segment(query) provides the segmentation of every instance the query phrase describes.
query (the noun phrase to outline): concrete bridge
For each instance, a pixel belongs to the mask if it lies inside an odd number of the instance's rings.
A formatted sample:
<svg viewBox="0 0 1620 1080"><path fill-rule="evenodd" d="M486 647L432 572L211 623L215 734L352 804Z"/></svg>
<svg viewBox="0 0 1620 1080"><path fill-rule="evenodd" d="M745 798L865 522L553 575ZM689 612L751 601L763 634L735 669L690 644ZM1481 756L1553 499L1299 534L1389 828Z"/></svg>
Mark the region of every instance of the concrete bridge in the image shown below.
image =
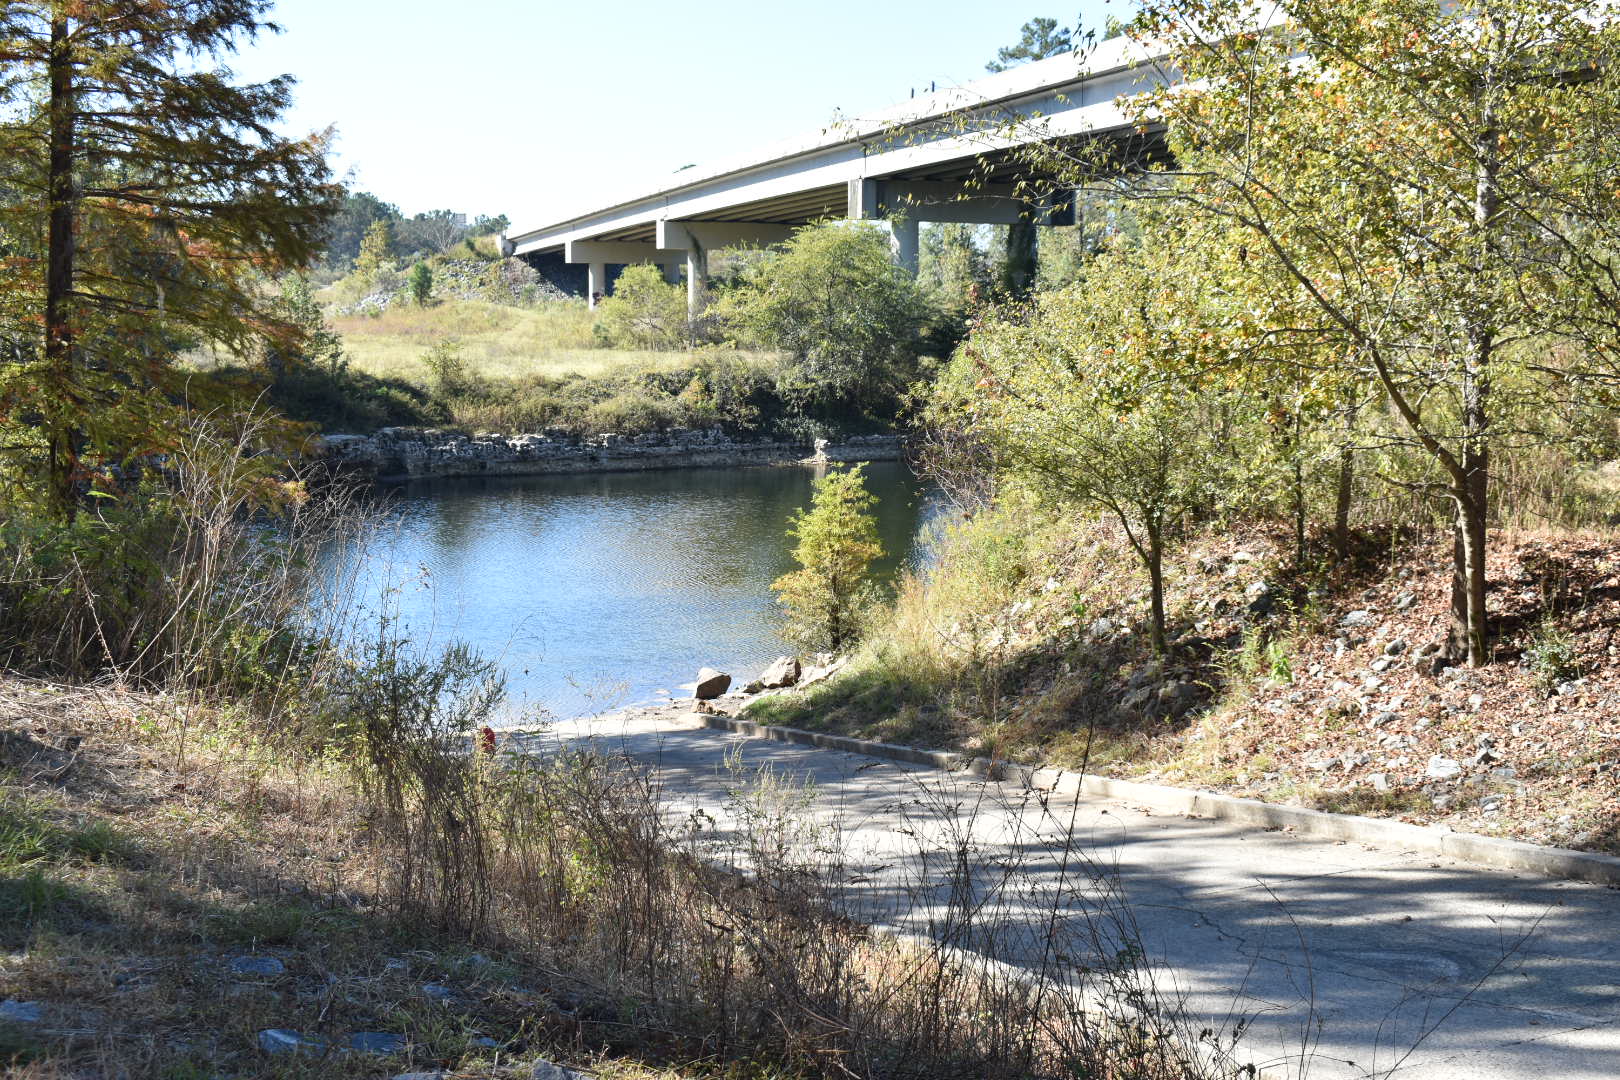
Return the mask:
<svg viewBox="0 0 1620 1080"><path fill-rule="evenodd" d="M565 216L509 231L502 239L503 251L523 257L553 280L581 283L592 302L607 292L618 269L627 264L660 264L670 282L685 279L690 307L698 311L707 285L709 252L727 247L776 245L809 222L838 218L880 221L890 230L896 262L916 271L919 222L1060 225L1075 223L1075 192L1031 166L1019 151L1033 143L1090 144L1106 139L1110 162L1122 170L1135 167L1159 149L1160 134L1129 123L1118 99L1162 84L1165 75L1134 42L1118 37L1089 50L1031 63L959 87L930 93L862 118L851 119L728 161L647 179L622 198L606 200Z"/></svg>

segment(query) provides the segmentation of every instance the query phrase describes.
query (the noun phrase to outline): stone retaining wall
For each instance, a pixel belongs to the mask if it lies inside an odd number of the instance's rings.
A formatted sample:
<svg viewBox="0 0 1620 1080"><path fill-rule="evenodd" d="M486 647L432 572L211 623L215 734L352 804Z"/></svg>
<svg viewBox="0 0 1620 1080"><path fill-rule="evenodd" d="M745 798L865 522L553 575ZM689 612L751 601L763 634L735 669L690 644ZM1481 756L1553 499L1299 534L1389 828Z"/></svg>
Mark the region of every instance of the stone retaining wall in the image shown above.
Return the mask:
<svg viewBox="0 0 1620 1080"><path fill-rule="evenodd" d="M860 436L835 444L774 440L734 440L718 429L677 431L636 436L609 434L579 437L561 431L509 436L484 433L472 436L436 429L386 428L371 436L330 435L319 438L315 455L337 466L363 470L383 479L633 471L705 467L733 467L790 464L806 460L845 461L894 460L901 456L901 440L895 435Z"/></svg>

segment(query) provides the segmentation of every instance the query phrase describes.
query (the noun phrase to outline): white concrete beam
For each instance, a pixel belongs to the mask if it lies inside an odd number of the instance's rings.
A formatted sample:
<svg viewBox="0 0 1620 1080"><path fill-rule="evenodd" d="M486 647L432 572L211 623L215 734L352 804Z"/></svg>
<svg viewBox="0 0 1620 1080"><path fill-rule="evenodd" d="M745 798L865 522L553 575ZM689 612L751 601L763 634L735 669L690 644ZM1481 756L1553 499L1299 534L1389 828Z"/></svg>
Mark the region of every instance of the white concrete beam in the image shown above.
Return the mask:
<svg viewBox="0 0 1620 1080"><path fill-rule="evenodd" d="M880 192L880 181L868 179L856 179L848 182L848 194L847 217L857 220L872 220L882 216Z"/></svg>
<svg viewBox="0 0 1620 1080"><path fill-rule="evenodd" d="M966 185L939 182L883 181L880 187L880 207L885 214L902 213L919 221L994 224L1032 223L1039 225L1072 225L1074 221L1074 192L1068 189L1039 194L1011 185Z"/></svg>
<svg viewBox="0 0 1620 1080"><path fill-rule="evenodd" d="M740 246L766 246L781 243L791 238L795 227L771 223L749 222L680 221L665 219L657 222L655 246L661 249L679 249L690 250L695 247L707 251Z"/></svg>
<svg viewBox="0 0 1620 1080"><path fill-rule="evenodd" d="M689 318L695 319L706 305L709 279L708 270L707 249L695 244L687 247L686 275L688 307Z"/></svg>
<svg viewBox="0 0 1620 1080"><path fill-rule="evenodd" d="M576 241L567 241L564 246L564 261L568 263L586 263L597 262L635 264L651 262L663 264L681 262L684 256L681 251L659 250L654 244L645 242L599 241Z"/></svg>

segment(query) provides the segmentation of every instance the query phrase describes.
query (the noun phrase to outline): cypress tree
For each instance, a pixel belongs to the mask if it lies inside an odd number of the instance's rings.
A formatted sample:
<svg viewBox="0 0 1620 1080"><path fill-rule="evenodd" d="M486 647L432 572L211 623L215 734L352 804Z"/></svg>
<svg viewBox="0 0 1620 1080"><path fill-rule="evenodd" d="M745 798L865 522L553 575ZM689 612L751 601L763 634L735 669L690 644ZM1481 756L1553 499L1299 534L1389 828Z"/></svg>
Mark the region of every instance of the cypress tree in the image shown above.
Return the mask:
<svg viewBox="0 0 1620 1080"><path fill-rule="evenodd" d="M244 356L267 340L296 338L298 328L279 316L261 284L265 275L305 267L315 256L341 190L330 182L324 133L289 140L270 127L289 106L293 80L285 76L259 84L238 84L220 61L240 44L276 27L264 20L269 0L177 0L136 4L123 0L23 0L0 6L0 246L0 335L6 342L0 373L0 431L31 485L62 518L72 518L79 488L98 462L165 448L183 392L174 376L173 358L185 348L209 341Z"/></svg>

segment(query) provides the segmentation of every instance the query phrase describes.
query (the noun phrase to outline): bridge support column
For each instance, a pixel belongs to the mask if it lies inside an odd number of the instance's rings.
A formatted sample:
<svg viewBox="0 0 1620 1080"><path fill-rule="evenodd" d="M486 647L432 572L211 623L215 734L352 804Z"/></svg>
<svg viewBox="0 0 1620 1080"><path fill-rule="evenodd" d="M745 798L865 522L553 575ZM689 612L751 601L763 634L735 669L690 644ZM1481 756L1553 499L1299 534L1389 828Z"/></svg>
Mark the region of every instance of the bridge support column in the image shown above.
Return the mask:
<svg viewBox="0 0 1620 1080"><path fill-rule="evenodd" d="M681 284L683 262L670 262L660 265L666 283L674 285Z"/></svg>
<svg viewBox="0 0 1620 1080"><path fill-rule="evenodd" d="M686 252L686 279L689 318L696 318L706 306L709 280L707 251L694 240Z"/></svg>
<svg viewBox="0 0 1620 1080"><path fill-rule="evenodd" d="M913 277L919 272L919 224L916 219L909 217L894 217L888 221L891 231L891 250L895 263Z"/></svg>
<svg viewBox="0 0 1620 1080"><path fill-rule="evenodd" d="M563 261L570 264L581 264L587 267L587 297L590 307L594 309L599 297L607 295L609 286L608 268L615 265L626 266L652 263L665 265L682 260L682 253L674 250L659 250L649 242L600 241L566 241L563 252Z"/></svg>
<svg viewBox="0 0 1620 1080"><path fill-rule="evenodd" d="M749 222L688 221L668 219L657 222L655 245L659 250L684 250L686 255L686 276L690 316L695 318L706 304L708 281L708 251L743 246L761 246L784 242L792 236L792 227L776 223Z"/></svg>
<svg viewBox="0 0 1620 1080"><path fill-rule="evenodd" d="M606 269L606 263L601 261L593 261L588 263L587 284L587 295L589 308L593 310L597 307L599 299L606 295L607 282Z"/></svg>

